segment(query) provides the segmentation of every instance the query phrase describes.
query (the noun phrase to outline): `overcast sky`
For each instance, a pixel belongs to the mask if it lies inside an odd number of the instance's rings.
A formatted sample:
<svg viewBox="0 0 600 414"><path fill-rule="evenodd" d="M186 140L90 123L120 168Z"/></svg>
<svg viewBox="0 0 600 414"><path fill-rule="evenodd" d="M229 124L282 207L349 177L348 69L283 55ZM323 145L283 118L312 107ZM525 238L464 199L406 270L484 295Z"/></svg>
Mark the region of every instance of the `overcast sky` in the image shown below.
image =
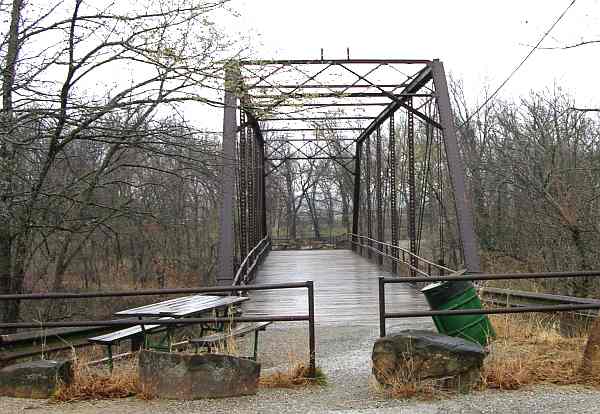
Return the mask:
<svg viewBox="0 0 600 414"><path fill-rule="evenodd" d="M234 0L231 5L241 13L236 26L228 29L233 33L237 30L245 34L250 33L257 58L318 58L322 47L325 51L325 58L344 58L348 46L352 58L440 58L445 64L447 72L464 81L467 92L474 97L487 85L492 90L507 76L572 0L505 0L501 1L443 0L400 1L395 0ZM574 95L578 106L600 106L600 43L569 50L537 50L499 95L509 97L527 94L532 89L552 88L555 83ZM585 40L600 39L600 0L578 0L542 45L548 47L565 45Z"/></svg>

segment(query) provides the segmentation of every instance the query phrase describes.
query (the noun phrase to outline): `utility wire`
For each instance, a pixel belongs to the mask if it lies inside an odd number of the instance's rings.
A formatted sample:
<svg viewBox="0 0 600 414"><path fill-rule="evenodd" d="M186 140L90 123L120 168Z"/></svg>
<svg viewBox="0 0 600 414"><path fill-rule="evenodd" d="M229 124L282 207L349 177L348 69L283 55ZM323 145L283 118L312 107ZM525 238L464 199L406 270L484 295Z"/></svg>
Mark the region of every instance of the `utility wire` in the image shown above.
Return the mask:
<svg viewBox="0 0 600 414"><path fill-rule="evenodd" d="M509 75L496 89L476 110L471 116L469 116L466 121L459 126L462 127L469 123L471 119L479 113L497 94L508 82L524 64L529 58L538 48L545 39L562 19L571 7L575 4L576 0L572 0L568 6L565 9L558 17L549 28L532 48L529 52L513 70Z"/></svg>

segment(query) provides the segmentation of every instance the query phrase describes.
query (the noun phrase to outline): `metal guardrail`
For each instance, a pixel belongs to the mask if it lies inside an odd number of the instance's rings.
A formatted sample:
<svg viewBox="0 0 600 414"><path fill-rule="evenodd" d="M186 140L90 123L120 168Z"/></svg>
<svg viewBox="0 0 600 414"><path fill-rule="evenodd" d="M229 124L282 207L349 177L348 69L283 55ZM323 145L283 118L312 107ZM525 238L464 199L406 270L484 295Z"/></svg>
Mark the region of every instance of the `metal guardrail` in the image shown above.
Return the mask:
<svg viewBox="0 0 600 414"><path fill-rule="evenodd" d="M90 346L93 345L86 341L88 337L102 334L108 332L109 328L96 326L88 327L44 329L13 334L8 334L0 335L0 365L8 363L12 361L45 353L48 353Z"/></svg>
<svg viewBox="0 0 600 414"><path fill-rule="evenodd" d="M68 321L38 321L7 323L0 323L0 329L17 329L36 328L40 329L73 327L116 327L121 328L139 325L172 325L176 326L209 323L238 322L274 322L307 321L309 325L309 376L315 377L316 355L314 300L314 285L312 280L307 282L268 284L245 285L226 287L189 288L171 289L156 289L136 291L89 292L81 293L40 293L0 295L0 300L27 300L103 298L160 295L199 293L229 293L268 290L307 288L308 314L298 315L270 315L238 317L213 317L170 319L147 318L120 320L90 320ZM5 346L9 344L3 342L0 346Z"/></svg>
<svg viewBox="0 0 600 414"><path fill-rule="evenodd" d="M284 246L287 248L291 246L296 248L318 243L323 244L336 245L336 246L342 242L347 242L348 238L347 234L341 234L343 235L327 236L318 238L310 237L298 237L294 239L289 237L271 237L273 248L278 247Z"/></svg>
<svg viewBox="0 0 600 414"><path fill-rule="evenodd" d="M575 277L595 277L600 276L600 271L574 271L570 272L523 273L481 274L454 276L408 277L389 278L383 277L379 278L379 312L380 336L386 336L386 320L390 319L435 316L468 315L499 314L521 313L540 312L540 313L574 311L579 310L600 309L600 302L562 304L558 305L526 306L507 308L473 309L393 312L389 313L386 311L385 296L385 285L399 283L462 281L531 279Z"/></svg>
<svg viewBox="0 0 600 414"><path fill-rule="evenodd" d="M247 283L252 280L253 280L258 266L263 261L271 247L272 243L270 237L267 235L248 253L239 266L232 283L234 286Z"/></svg>
<svg viewBox="0 0 600 414"><path fill-rule="evenodd" d="M600 300L591 298L584 298L569 296L518 290L490 287L479 287L478 292L482 300L492 304L503 306L516 307L545 304L575 304L600 303ZM583 318L591 319L597 317L597 312L575 312L576 315Z"/></svg>
<svg viewBox="0 0 600 414"><path fill-rule="evenodd" d="M456 271L445 266L432 262L417 255L404 248L361 235L355 234L350 234L351 242L353 244L390 260L393 262L407 266L409 270L411 270L423 276L433 276L434 269L439 276L456 272ZM410 262L410 257L415 260L417 266L413 266Z"/></svg>

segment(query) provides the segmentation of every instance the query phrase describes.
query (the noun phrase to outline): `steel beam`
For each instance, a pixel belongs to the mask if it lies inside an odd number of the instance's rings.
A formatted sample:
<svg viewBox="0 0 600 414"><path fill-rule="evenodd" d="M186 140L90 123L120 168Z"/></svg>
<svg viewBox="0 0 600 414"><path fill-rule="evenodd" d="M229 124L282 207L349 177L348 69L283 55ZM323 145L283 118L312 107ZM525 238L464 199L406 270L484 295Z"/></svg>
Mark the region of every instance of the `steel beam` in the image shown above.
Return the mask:
<svg viewBox="0 0 600 414"><path fill-rule="evenodd" d="M256 230L257 202L257 198L256 161L256 140L253 133L249 135L247 147L248 147L249 185L248 189L249 197L249 233L250 246L254 247L258 240ZM252 131L252 129L248 130Z"/></svg>
<svg viewBox="0 0 600 414"><path fill-rule="evenodd" d="M317 89L353 89L381 87L382 88L397 88L407 86L403 83L401 84L378 84L375 86L368 84L367 85L361 84L362 85L354 84L328 84L308 85L304 85L300 87L298 84L285 84L263 85L256 85L251 87L250 89Z"/></svg>
<svg viewBox="0 0 600 414"><path fill-rule="evenodd" d="M332 115L328 117L299 117L277 118L264 118L260 121L270 121L268 122L275 121L327 121L350 120L371 120L376 118L373 116L348 116L336 117Z"/></svg>
<svg viewBox="0 0 600 414"><path fill-rule="evenodd" d="M282 128L272 129L263 129L262 132L292 132L313 131L317 130L330 131L354 131L361 130L364 128L354 127L337 127L331 128L292 128L286 129Z"/></svg>
<svg viewBox="0 0 600 414"><path fill-rule="evenodd" d="M397 196L396 169L397 171L396 152L395 125L394 118L394 114L392 113L389 119L389 145L388 145L390 165L389 164L390 176L390 203L391 225L391 244L395 247L399 245L398 217ZM397 261L392 261L392 273L397 273ZM398 257L398 252L395 248L392 252L393 257L397 259Z"/></svg>
<svg viewBox="0 0 600 414"><path fill-rule="evenodd" d="M380 128L377 128L376 133L376 205L377 236L377 241L384 242L384 236L383 209L382 188L383 185L382 180L382 150L381 133ZM383 265L383 256L378 254L377 258L379 265ZM381 244L377 246L379 251L383 251L383 247Z"/></svg>
<svg viewBox="0 0 600 414"><path fill-rule="evenodd" d="M400 93L396 94L388 91L382 91L378 92L327 92L305 93L292 93L280 95L269 94L259 95L250 95L251 98L256 99L308 99L331 98L359 98L382 97L388 97L391 99L397 99L403 97L431 97L432 95L428 93Z"/></svg>
<svg viewBox="0 0 600 414"><path fill-rule="evenodd" d="M304 138L278 138L272 139L270 138L266 140L267 144L281 142L288 142L286 143L295 142L304 142L308 141L315 142L331 142L350 141L354 141L356 138L345 138L341 137L339 138L317 138L319 139L311 138L312 139Z"/></svg>
<svg viewBox="0 0 600 414"><path fill-rule="evenodd" d="M358 234L359 223L358 222L360 215L359 216L360 204L360 188L361 176L360 178L361 161L362 143L357 143L355 151L355 157L354 180L353 210L352 234ZM352 249L356 252L358 252L358 244L351 243L352 245Z"/></svg>
<svg viewBox="0 0 600 414"><path fill-rule="evenodd" d="M234 261L235 255L234 232L234 201L235 179L235 144L237 132L237 98L236 93L240 77L239 69L235 66L230 66L225 69L225 85L224 102L222 155L221 160L223 164L221 171L221 199L219 223L220 227L219 236L216 283L220 285L231 285L234 277Z"/></svg>
<svg viewBox="0 0 600 414"><path fill-rule="evenodd" d="M416 188L415 165L414 117L412 112L407 112L407 132L408 166L408 178L409 196L407 213L408 215L408 225L409 247L410 252L415 255L417 254L416 241ZM410 255L410 264L412 268L410 270L410 275L414 277L416 276L417 261L415 256ZM409 100L408 105L412 106L412 100Z"/></svg>
<svg viewBox="0 0 600 414"><path fill-rule="evenodd" d="M281 103L275 106L278 107L297 107L295 108L304 107L351 107L374 106L388 106L391 104L388 102L355 102L351 103L335 102L331 102L329 103ZM248 107L250 109L262 109L266 107L272 106L267 104L262 105L254 104Z"/></svg>
<svg viewBox="0 0 600 414"><path fill-rule="evenodd" d="M355 157L333 156L314 156L316 157L308 156L309 157L305 156L301 157L290 157L270 158L272 157L267 158L267 160L272 161L276 161L299 160L334 160L332 159L343 160L345 159L350 160L355 159Z"/></svg>
<svg viewBox="0 0 600 414"><path fill-rule="evenodd" d="M368 257L372 259L372 249L371 251L372 244L371 240L373 236L372 221L372 208L371 185L371 137L368 137L365 142L365 185L366 189L367 213L367 235L369 239L367 244L369 248L368 251Z"/></svg>
<svg viewBox="0 0 600 414"><path fill-rule="evenodd" d="M268 234L270 230L267 225L267 217L266 210L267 212L266 195L266 170L265 149L265 145L264 141L260 141L260 154L261 158L260 173L260 177L262 184L262 192L261 196L262 198L262 215L261 219L262 223L262 230L261 238L264 238Z"/></svg>
<svg viewBox="0 0 600 414"><path fill-rule="evenodd" d="M465 180L465 168L460 156L457 140L457 131L453 119L445 72L442 62L436 59L431 64L432 73L437 99L438 109L446 153L447 160L451 181L453 186L459 230L465 266L470 273L476 273L481 271L480 263L478 238L475 232L471 203L467 192Z"/></svg>
<svg viewBox="0 0 600 414"><path fill-rule="evenodd" d="M273 60L243 60L238 63L242 66L251 65L255 66L276 65L326 65L349 64L427 64L431 63L431 60L425 59L328 59L324 60L312 59L294 59L288 60L277 59Z"/></svg>
<svg viewBox="0 0 600 414"><path fill-rule="evenodd" d="M370 135L387 120L390 116L392 114L402 106L409 97L408 95L392 102L373 120L369 126L367 126L357 139L357 142L362 142L366 137ZM431 66L428 66L419 72L417 76L415 76L404 90L403 93L409 94L418 92L424 85L431 80L432 76Z"/></svg>
<svg viewBox="0 0 600 414"><path fill-rule="evenodd" d="M239 144L239 189L238 193L239 223L240 232L238 236L240 248L240 257L243 258L248 254L248 207L247 203L248 197L248 188L247 184L248 180L247 157L247 139L246 141L248 127L243 127L240 129ZM240 110L240 124L245 124L245 114L243 110Z"/></svg>

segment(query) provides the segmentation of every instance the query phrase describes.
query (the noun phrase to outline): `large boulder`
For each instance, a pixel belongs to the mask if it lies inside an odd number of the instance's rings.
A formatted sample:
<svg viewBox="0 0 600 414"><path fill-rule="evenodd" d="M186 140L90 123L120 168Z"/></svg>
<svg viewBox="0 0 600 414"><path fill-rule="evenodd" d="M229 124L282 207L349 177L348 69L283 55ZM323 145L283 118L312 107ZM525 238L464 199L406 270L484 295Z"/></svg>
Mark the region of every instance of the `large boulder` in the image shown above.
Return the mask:
<svg viewBox="0 0 600 414"><path fill-rule="evenodd" d="M48 398L55 392L60 384L68 384L72 382L73 378L73 371L71 361L40 360L38 361L27 362L6 366L0 370L0 395L4 396L28 398Z"/></svg>
<svg viewBox="0 0 600 414"><path fill-rule="evenodd" d="M443 379L447 386L456 388L463 392L470 390L481 378L480 372L486 353L480 345L460 338L447 336L430 331L412 330L405 330L393 335L380 338L375 342L372 353L373 373L378 382L385 386L393 385L400 381L415 381L432 378L437 379Z"/></svg>
<svg viewBox="0 0 600 414"><path fill-rule="evenodd" d="M167 353L148 350L140 352L139 361L139 368L140 382L144 391L160 398L188 400L207 398L216 398L256 394L260 373L260 364L248 359L218 354L199 354Z"/></svg>

